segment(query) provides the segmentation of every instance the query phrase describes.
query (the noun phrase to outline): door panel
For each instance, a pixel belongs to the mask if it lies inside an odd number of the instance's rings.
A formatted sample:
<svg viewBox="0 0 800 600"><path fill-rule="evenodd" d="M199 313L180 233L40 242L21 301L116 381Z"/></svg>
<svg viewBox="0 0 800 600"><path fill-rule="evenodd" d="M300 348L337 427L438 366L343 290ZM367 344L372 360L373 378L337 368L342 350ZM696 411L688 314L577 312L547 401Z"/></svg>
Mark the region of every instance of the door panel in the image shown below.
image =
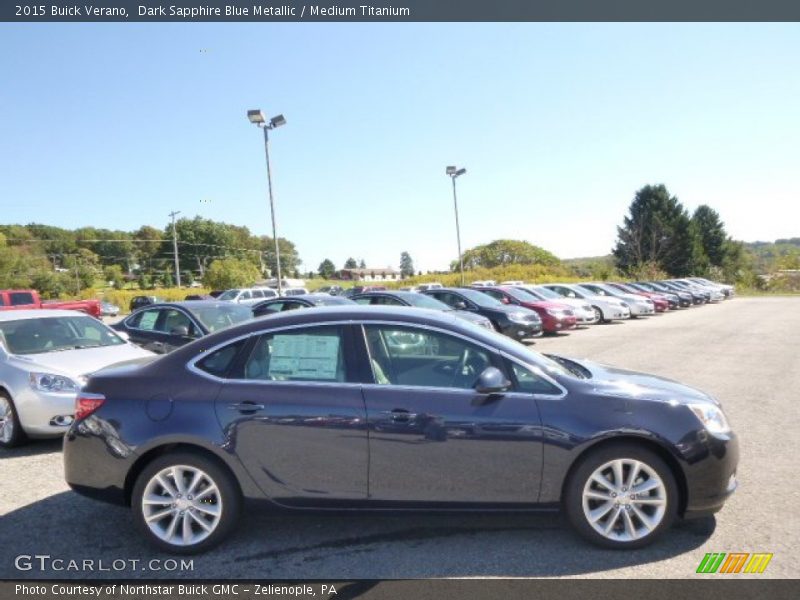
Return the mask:
<svg viewBox="0 0 800 600"><path fill-rule="evenodd" d="M451 335L412 327L385 325L367 325L364 332L376 383L363 386L370 436L370 466L369 487L371 500L423 502L494 502L533 503L538 500L542 462L542 437L538 408L532 394L509 393L488 397L477 393L473 388L479 374L489 365L503 368L503 361L490 350Z"/></svg>
<svg viewBox="0 0 800 600"><path fill-rule="evenodd" d="M266 334L251 342L248 358L223 386L216 403L218 417L229 441L230 451L235 453L267 496L283 504L308 503L347 499L367 499L368 447L365 407L360 385L354 376L352 327L347 325L294 329Z"/></svg>

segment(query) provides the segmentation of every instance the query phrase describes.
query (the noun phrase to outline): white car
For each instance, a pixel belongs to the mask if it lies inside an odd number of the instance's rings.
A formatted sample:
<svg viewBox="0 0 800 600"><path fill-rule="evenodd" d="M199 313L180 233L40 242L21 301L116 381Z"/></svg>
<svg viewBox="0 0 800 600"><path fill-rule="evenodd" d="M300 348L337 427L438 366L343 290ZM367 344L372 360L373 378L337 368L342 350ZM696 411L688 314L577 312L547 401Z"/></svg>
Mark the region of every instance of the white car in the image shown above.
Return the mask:
<svg viewBox="0 0 800 600"><path fill-rule="evenodd" d="M309 294L309 290L304 287L290 287L282 289L282 296L294 296L305 295Z"/></svg>
<svg viewBox="0 0 800 600"><path fill-rule="evenodd" d="M593 308L587 301L581 299L565 297L543 286L521 284L516 286L517 288L527 292L538 300L558 302L569 305L576 318L576 323L586 325L598 323L598 317Z"/></svg>
<svg viewBox="0 0 800 600"><path fill-rule="evenodd" d="M73 420L76 394L91 373L115 363L151 357L156 355L129 342L125 337L94 318L73 310L44 310L0 311L0 447L11 447L24 442L26 438L56 437L63 435Z"/></svg>
<svg viewBox="0 0 800 600"><path fill-rule="evenodd" d="M604 296L597 295L582 288L578 284L556 283L548 283L541 286L551 290L559 294L565 298L571 298L586 301L592 308L599 322L607 322L613 320L629 319L631 315L630 309L626 303L614 297Z"/></svg>
<svg viewBox="0 0 800 600"><path fill-rule="evenodd" d="M247 305L255 304L264 300L279 297L276 290L269 288L238 288L226 290L216 300L234 302Z"/></svg>
<svg viewBox="0 0 800 600"><path fill-rule="evenodd" d="M624 292L606 284L598 283L581 283L580 286L590 292L601 296L618 298L629 306L631 317L647 316L655 314L655 305L651 300L643 296Z"/></svg>
<svg viewBox="0 0 800 600"><path fill-rule="evenodd" d="M497 282L494 280L483 280L479 281L475 281L470 284L471 287L492 287L497 285Z"/></svg>

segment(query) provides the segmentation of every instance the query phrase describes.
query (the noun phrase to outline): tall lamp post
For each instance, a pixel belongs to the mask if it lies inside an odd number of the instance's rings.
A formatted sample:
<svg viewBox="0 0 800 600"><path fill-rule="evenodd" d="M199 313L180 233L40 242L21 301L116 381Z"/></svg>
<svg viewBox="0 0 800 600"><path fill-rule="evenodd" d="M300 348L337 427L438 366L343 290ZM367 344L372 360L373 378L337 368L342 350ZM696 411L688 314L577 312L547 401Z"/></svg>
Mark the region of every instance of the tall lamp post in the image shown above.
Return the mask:
<svg viewBox="0 0 800 600"><path fill-rule="evenodd" d="M260 109L247 110L247 116L250 122L263 129L267 171L269 199L270 205L273 235L275 248L277 279L277 289L278 295L282 295L282 278L279 246L276 228L276 222L271 177L271 169L269 151L269 131L286 124L285 118L280 114L274 117L267 122L263 114Z"/></svg>
<svg viewBox="0 0 800 600"><path fill-rule="evenodd" d="M174 256L175 271L177 287L180 288L181 286L181 279L179 265L179 258L177 241L177 237L175 217L181 213L181 211L172 211L169 215L172 220L173 246Z"/></svg>
<svg viewBox="0 0 800 600"><path fill-rule="evenodd" d="M457 198L456 187L456 179L467 172L465 168L457 169L457 166L446 166L446 174L451 177L453 189L453 199L454 203L458 250L460 270L461 286L465 285L464 275L463 258L461 249L460 232Z"/></svg>

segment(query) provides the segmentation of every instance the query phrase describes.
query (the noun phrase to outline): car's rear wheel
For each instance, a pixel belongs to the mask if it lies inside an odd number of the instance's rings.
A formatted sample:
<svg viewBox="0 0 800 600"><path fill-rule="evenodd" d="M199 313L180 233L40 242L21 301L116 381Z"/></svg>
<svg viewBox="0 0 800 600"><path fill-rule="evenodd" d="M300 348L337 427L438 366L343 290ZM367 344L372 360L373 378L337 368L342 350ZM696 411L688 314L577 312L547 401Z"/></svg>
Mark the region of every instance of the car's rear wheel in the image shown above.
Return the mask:
<svg viewBox="0 0 800 600"><path fill-rule="evenodd" d="M643 547L653 542L669 528L677 514L678 492L674 477L669 467L656 453L632 444L617 444L604 447L586 457L577 467L568 481L564 501L566 513L575 530L588 541L603 547L617 549L631 549Z"/></svg>
<svg viewBox="0 0 800 600"><path fill-rule="evenodd" d="M9 396L4 392L0 391L0 447L9 448L20 445L26 441L27 437L20 422L19 417L13 402Z"/></svg>
<svg viewBox="0 0 800 600"><path fill-rule="evenodd" d="M238 519L241 503L238 487L229 472L215 461L198 454L187 452L178 452L158 457L143 470L135 484L131 502L137 524L151 542L160 548L174 553L189 554L206 551L221 542L232 532Z"/></svg>

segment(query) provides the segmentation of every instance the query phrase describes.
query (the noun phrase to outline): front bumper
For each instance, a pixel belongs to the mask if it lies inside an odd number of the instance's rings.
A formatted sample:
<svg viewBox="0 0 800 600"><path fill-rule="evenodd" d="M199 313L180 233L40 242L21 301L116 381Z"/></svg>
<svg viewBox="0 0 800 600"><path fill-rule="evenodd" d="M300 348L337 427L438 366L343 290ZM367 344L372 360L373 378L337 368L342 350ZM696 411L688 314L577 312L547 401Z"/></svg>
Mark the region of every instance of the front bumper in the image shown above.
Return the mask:
<svg viewBox="0 0 800 600"><path fill-rule="evenodd" d="M28 387L15 392L13 397L22 427L27 435L34 438L60 437L67 431L74 414L76 393L51 393L39 391Z"/></svg>
<svg viewBox="0 0 800 600"><path fill-rule="evenodd" d="M739 459L739 445L737 436L732 433L722 439L709 435L699 447L702 448L699 456L695 457L690 465L685 467L687 494L684 517L691 518L706 516L718 512L738 487L737 470Z"/></svg>
<svg viewBox="0 0 800 600"><path fill-rule="evenodd" d="M537 323L531 322L521 323L513 322L509 322L506 326L502 328L501 333L516 340L520 341L541 336L543 332L543 325L541 322Z"/></svg>

